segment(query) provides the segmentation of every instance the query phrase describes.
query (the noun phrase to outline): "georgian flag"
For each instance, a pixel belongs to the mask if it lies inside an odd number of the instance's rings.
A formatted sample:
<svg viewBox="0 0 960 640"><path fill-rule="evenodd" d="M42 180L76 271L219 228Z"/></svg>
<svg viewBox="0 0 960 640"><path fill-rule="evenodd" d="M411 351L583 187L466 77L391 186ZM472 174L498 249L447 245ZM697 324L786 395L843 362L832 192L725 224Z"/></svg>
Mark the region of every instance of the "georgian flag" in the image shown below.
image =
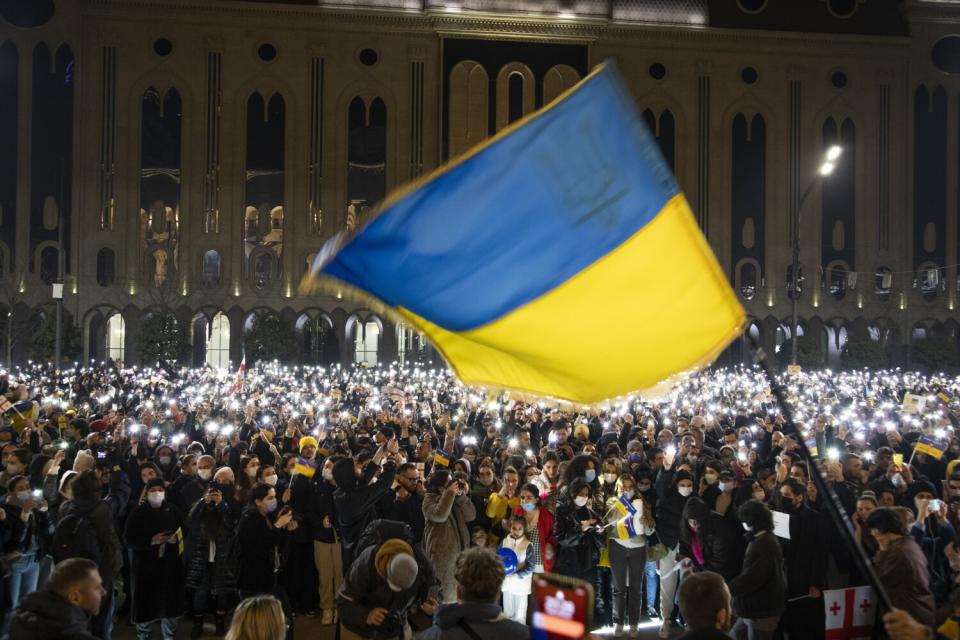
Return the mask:
<svg viewBox="0 0 960 640"><path fill-rule="evenodd" d="M826 629L825 640L869 640L873 638L877 611L874 593L872 586L863 586L853 588L824 591L824 598Z"/></svg>

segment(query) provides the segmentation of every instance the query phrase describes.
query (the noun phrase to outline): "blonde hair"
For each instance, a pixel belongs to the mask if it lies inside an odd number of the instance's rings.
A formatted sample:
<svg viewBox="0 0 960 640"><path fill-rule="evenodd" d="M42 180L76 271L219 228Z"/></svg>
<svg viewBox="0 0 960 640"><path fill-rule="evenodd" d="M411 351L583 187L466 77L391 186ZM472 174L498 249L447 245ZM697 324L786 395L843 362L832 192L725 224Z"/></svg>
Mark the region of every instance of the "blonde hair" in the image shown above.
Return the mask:
<svg viewBox="0 0 960 640"><path fill-rule="evenodd" d="M235 609L230 627L224 640L283 640L286 635L286 621L279 599L269 595L258 595L243 600Z"/></svg>

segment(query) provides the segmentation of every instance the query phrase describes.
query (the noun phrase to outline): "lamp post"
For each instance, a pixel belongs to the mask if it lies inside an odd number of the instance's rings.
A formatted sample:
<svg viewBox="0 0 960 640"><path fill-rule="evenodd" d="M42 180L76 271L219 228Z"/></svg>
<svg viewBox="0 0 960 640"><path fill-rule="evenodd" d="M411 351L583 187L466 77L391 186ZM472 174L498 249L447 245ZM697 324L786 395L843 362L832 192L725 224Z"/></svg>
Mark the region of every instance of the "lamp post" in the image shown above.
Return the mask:
<svg viewBox="0 0 960 640"><path fill-rule="evenodd" d="M841 155L843 149L838 145L833 145L827 149L816 174L803 193L799 201L793 223L792 269L791 280L792 291L791 296L792 319L791 324L791 364L797 365L798 304L799 296L798 286L799 282L800 242L800 219L804 204L816 185L832 174Z"/></svg>
<svg viewBox="0 0 960 640"><path fill-rule="evenodd" d="M55 371L59 371L62 353L62 326L63 304L64 263L64 239L63 226L64 222L63 211L65 204L65 160L61 157L60 168L60 200L58 204L58 229L57 252L57 278L53 288L53 296L56 302L55 325Z"/></svg>

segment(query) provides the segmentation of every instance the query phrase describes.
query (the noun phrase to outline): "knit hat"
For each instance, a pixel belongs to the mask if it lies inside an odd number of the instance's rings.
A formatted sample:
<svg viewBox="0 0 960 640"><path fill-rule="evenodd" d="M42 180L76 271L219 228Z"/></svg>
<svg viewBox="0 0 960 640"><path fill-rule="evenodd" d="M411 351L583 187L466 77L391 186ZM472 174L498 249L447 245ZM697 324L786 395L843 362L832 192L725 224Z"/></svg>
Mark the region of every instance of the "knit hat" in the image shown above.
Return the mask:
<svg viewBox="0 0 960 640"><path fill-rule="evenodd" d="M638 448L642 451L643 447L641 442L637 439L633 439L628 442L626 448L627 452L630 452L634 448Z"/></svg>
<svg viewBox="0 0 960 640"><path fill-rule="evenodd" d="M151 488L158 487L165 488L165 484L163 479L159 478L153 478L148 480L145 486L145 491L149 492Z"/></svg>
<svg viewBox="0 0 960 640"><path fill-rule="evenodd" d="M309 436L305 436L299 440L298 451L302 453L304 448L309 445L311 445L315 448L319 447L318 446L318 442L315 437Z"/></svg>
<svg viewBox="0 0 960 640"><path fill-rule="evenodd" d="M73 470L76 472L81 472L94 469L96 465L95 457L87 451L82 450L78 452L74 461Z"/></svg>
<svg viewBox="0 0 960 640"><path fill-rule="evenodd" d="M909 489L908 495L911 500L920 492L927 492L936 497L939 494L933 484L927 480L921 479L911 485Z"/></svg>

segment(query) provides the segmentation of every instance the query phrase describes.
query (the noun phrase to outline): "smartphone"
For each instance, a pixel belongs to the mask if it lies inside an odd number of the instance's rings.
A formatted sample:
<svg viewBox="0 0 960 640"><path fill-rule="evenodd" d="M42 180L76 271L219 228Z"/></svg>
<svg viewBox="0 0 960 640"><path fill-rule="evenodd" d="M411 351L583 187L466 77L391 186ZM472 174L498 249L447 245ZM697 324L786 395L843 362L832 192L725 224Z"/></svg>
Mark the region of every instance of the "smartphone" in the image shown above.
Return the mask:
<svg viewBox="0 0 960 640"><path fill-rule="evenodd" d="M586 637L592 627L592 614L594 607L594 594L592 585L586 581L556 574L546 573L533 575L534 612L532 617L531 636L532 640L572 640Z"/></svg>
<svg viewBox="0 0 960 640"><path fill-rule="evenodd" d="M941 500L937 499L930 499L928 503L928 510L931 512L939 512L941 505Z"/></svg>

